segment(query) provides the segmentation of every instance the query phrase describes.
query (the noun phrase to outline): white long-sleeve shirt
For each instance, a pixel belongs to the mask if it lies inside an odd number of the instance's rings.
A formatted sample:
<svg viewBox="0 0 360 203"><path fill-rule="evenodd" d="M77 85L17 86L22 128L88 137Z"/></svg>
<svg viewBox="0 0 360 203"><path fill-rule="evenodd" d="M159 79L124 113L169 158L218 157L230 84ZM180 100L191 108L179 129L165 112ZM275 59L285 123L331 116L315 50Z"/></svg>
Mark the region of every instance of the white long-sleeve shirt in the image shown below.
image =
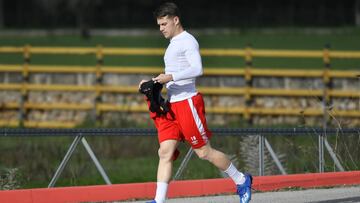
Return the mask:
<svg viewBox="0 0 360 203"><path fill-rule="evenodd" d="M185 31L182 32L171 39L164 56L165 68L165 74L172 74L173 80L166 84L167 92L170 103L171 102L181 101L192 97L198 93L195 86L195 81L196 77L202 75L203 71L201 58L199 50L199 45L196 39L192 35Z"/></svg>

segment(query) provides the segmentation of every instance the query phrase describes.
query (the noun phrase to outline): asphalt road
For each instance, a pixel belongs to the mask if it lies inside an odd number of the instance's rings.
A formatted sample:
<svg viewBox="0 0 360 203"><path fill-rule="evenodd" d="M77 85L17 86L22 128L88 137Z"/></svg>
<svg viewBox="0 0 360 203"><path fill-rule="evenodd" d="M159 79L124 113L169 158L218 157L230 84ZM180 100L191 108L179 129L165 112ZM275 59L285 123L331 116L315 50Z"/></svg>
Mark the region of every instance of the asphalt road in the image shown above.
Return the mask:
<svg viewBox="0 0 360 203"><path fill-rule="evenodd" d="M351 203L360 202L360 184L359 186L319 189L298 190L292 191L270 192L263 192L265 193L257 192L253 193L251 203L316 203ZM167 203L238 203L239 201L238 197L234 195L226 196L218 196L202 197L188 198L170 199L165 202ZM127 203L143 203L146 201L127 201Z"/></svg>

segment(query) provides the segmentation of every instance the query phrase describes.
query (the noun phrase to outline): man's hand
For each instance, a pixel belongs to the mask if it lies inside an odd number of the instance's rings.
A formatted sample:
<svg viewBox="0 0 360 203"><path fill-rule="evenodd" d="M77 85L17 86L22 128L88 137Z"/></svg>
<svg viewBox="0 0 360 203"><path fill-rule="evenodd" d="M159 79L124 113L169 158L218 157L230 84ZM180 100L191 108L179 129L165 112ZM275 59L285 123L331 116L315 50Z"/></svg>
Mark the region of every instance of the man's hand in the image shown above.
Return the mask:
<svg viewBox="0 0 360 203"><path fill-rule="evenodd" d="M152 78L152 80L161 84L164 84L168 82L173 80L173 78L171 74L159 74L161 75L156 76L158 77Z"/></svg>
<svg viewBox="0 0 360 203"><path fill-rule="evenodd" d="M139 90L140 88L143 83L149 81L147 80L141 80L138 86Z"/></svg>

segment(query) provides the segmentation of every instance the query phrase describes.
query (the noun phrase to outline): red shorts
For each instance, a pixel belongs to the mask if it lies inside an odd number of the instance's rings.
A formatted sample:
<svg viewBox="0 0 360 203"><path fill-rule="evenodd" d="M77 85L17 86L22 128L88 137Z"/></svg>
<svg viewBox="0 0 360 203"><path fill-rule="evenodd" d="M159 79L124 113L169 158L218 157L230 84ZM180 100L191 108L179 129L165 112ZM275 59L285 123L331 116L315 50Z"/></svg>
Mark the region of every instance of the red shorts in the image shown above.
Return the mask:
<svg viewBox="0 0 360 203"><path fill-rule="evenodd" d="M208 141L211 136L211 132L209 130L207 126L205 115L205 110L204 103L202 95L199 92L198 94L188 99L179 102L169 103L169 107L170 111L164 115L157 115L156 113L150 112L150 117L153 119L158 132L158 139L160 143L166 140L176 140L180 141L185 140L194 148L199 148L205 145Z"/></svg>

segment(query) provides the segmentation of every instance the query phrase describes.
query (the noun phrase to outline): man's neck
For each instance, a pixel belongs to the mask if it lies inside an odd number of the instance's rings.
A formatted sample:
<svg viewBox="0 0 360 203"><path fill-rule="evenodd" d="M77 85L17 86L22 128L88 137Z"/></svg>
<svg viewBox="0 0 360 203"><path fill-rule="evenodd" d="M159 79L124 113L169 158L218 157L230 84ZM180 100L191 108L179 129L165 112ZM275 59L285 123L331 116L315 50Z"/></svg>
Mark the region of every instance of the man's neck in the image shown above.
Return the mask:
<svg viewBox="0 0 360 203"><path fill-rule="evenodd" d="M184 30L182 26L181 26L177 29L176 30L173 37L171 38L173 38L182 33Z"/></svg>

